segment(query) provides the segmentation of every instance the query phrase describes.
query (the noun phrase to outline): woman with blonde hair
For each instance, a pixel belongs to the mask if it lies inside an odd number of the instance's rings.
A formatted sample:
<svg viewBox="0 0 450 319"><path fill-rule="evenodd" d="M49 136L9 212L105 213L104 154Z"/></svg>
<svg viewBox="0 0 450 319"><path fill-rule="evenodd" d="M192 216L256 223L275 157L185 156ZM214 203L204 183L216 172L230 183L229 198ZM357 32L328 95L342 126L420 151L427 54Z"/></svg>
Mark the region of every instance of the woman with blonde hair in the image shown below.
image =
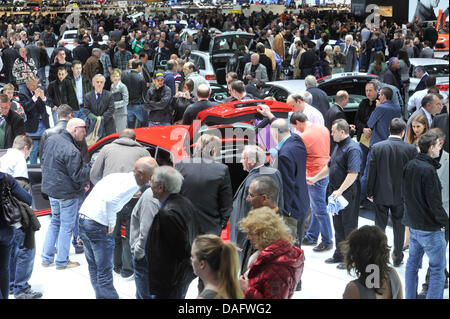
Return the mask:
<svg viewBox="0 0 450 319"><path fill-rule="evenodd" d="M268 207L262 207L250 211L247 217L241 220L240 224L242 231L247 233L248 239L257 250L249 259L249 264L248 271L240 277L240 284L246 299L287 299L292 297L303 272L304 260L304 254L303 250L293 245L294 239L291 235L288 227L285 223L282 217L277 214L274 210Z"/></svg>
<svg viewBox="0 0 450 319"><path fill-rule="evenodd" d="M339 45L335 45L333 49L333 59L331 64L332 66L332 74L345 72L344 71L344 68L346 64L346 57L341 53L341 49Z"/></svg>
<svg viewBox="0 0 450 319"><path fill-rule="evenodd" d="M191 259L194 272L201 280L204 284L204 288L199 294L198 299L243 299L243 294L238 281L239 261L236 247L231 243L226 243L218 236L210 234L197 236L194 240L191 251Z"/></svg>

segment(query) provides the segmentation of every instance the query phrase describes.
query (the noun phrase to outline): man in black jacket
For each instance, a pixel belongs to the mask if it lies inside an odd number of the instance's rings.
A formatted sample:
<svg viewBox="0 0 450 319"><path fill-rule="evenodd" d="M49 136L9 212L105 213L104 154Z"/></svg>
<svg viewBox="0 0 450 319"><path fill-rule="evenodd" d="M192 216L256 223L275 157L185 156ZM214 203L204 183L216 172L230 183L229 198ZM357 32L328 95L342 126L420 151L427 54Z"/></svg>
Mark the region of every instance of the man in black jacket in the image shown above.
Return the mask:
<svg viewBox="0 0 450 319"><path fill-rule="evenodd" d="M129 103L127 107L127 128L135 128L137 119L139 127L147 126L147 119L148 117L147 112L144 108L144 99L145 93L147 89L146 83L144 78L141 74L143 66L142 62L136 59L132 61L132 69L128 72L123 73L122 81L127 87L129 95Z"/></svg>
<svg viewBox="0 0 450 319"><path fill-rule="evenodd" d="M390 124L390 135L387 140L374 144L371 150L368 179L367 184L367 198L375 203L375 225L379 226L381 230L385 230L388 221L389 211L391 212L391 218L393 225L394 239L393 266L399 267L403 260L403 248L405 228L401 221L403 216L403 190L402 186L403 176L403 170L407 163L418 155L415 146L402 141L405 134L406 123L400 118L394 118Z"/></svg>
<svg viewBox="0 0 450 319"><path fill-rule="evenodd" d="M2 43L2 54L3 68L0 72L4 77L4 82L7 83L15 83L15 79L13 75L12 76L12 71L14 63L20 56L18 50L16 50L11 46L10 45L10 41L6 39L4 39Z"/></svg>
<svg viewBox="0 0 450 319"><path fill-rule="evenodd" d="M232 186L228 166L214 161L217 154L220 154L221 145L221 141L218 137L213 135L204 134L197 140L192 159L187 159L178 161L175 168L184 176L183 185L180 194L186 197L198 208L199 217L199 234L212 234L220 236L222 229L226 228L232 209Z"/></svg>
<svg viewBox="0 0 450 319"><path fill-rule="evenodd" d="M211 89L210 89L209 85L204 84L200 84L197 90L197 97L198 101L188 106L185 111L183 117L183 125L191 125L197 116L199 112L200 112L218 104L219 103L209 101L210 93Z"/></svg>
<svg viewBox="0 0 450 319"><path fill-rule="evenodd" d="M302 55L299 62L299 68L301 71L300 79L305 79L306 76L312 74L313 72L313 65L318 61L318 57L314 51L315 46L314 43L308 43L308 50L302 54Z"/></svg>
<svg viewBox="0 0 450 319"><path fill-rule="evenodd" d="M59 67L60 68L64 68L67 70L68 74L72 75L72 68L71 70L72 65L71 63L66 61L66 54L64 49L60 48L57 53L54 61L49 61L53 64L50 65L50 69L48 79L49 83L57 79L57 75Z"/></svg>
<svg viewBox="0 0 450 319"><path fill-rule="evenodd" d="M19 135L25 135L26 133L24 122L23 118L16 112L11 109L11 103L8 96L5 94L0 94L0 149L7 149L12 147L15 137Z"/></svg>
<svg viewBox="0 0 450 319"><path fill-rule="evenodd" d="M73 53L73 59L74 61L77 60L79 61L84 65L89 57L90 57L89 50L87 46L83 44L79 44L80 40L76 39L74 39L73 46L74 46Z"/></svg>
<svg viewBox="0 0 450 319"><path fill-rule="evenodd" d="M159 72L155 74L153 82L154 82L154 86L150 88L147 93L145 102L145 106L149 111L149 122L148 126L170 125L172 117L172 108L171 104L172 96L171 89L164 84L164 76L162 72Z"/></svg>
<svg viewBox="0 0 450 319"><path fill-rule="evenodd" d="M182 175L174 168L167 166L155 168L150 184L155 198L161 203L160 209L155 216L147 238L146 247L146 257L149 262L149 278L150 294L155 295L157 299L184 299L190 283L195 277L190 260L192 242L198 234L197 210L190 200L179 194L183 181Z"/></svg>
<svg viewBox="0 0 450 319"><path fill-rule="evenodd" d="M55 261L55 244L57 248L56 268L60 270L79 266L80 264L69 260L69 255L70 241L76 221L79 205L79 201L85 192L85 188L89 183L89 174L91 167L91 163L83 163L82 155L76 144L84 139L86 132L86 125L84 121L77 118L73 118L67 124L66 130L59 134L55 134L47 139L44 149L44 160L42 164L42 192L49 196L52 213L52 219L48 229L43 247L42 258L42 266L47 267Z"/></svg>
<svg viewBox="0 0 450 319"><path fill-rule="evenodd" d="M324 118L327 112L330 108L330 105L327 94L321 89L317 87L317 81L314 75L308 75L305 79L305 85L307 89L307 91L311 93L313 100L312 98L312 103L311 105L313 106L321 112Z"/></svg>
<svg viewBox="0 0 450 319"><path fill-rule="evenodd" d="M272 62L270 58L266 55L265 54L265 49L264 44L260 43L259 42L256 46L257 53L259 54L259 63L265 66L267 73L268 78L270 82L273 78L273 73ZM241 68L242 68L241 75L243 70L243 65Z"/></svg>
<svg viewBox="0 0 450 319"><path fill-rule="evenodd" d="M405 278L405 299L417 299L418 271L422 264L423 253L429 258L430 278L426 299L443 299L445 280L446 252L445 228L448 228L449 220L442 204L441 185L437 172L440 165L436 159L439 155L442 145L437 134L429 131L420 137L418 143L420 154L406 165L403 174L403 185L405 197L405 214L402 221L410 230L409 257L406 265Z"/></svg>

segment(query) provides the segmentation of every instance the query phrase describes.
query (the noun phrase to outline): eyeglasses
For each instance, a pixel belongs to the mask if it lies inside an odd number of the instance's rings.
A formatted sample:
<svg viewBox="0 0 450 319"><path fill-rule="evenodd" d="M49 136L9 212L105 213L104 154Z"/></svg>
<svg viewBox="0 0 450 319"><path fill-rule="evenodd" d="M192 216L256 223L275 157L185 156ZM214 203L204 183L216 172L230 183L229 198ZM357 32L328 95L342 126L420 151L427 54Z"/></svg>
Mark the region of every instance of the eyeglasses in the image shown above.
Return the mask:
<svg viewBox="0 0 450 319"><path fill-rule="evenodd" d="M249 192L248 191L248 195L246 195L250 198L254 198L259 196L263 196L265 194L253 194Z"/></svg>
<svg viewBox="0 0 450 319"><path fill-rule="evenodd" d="M75 128L80 128L87 129L87 126L78 126Z"/></svg>

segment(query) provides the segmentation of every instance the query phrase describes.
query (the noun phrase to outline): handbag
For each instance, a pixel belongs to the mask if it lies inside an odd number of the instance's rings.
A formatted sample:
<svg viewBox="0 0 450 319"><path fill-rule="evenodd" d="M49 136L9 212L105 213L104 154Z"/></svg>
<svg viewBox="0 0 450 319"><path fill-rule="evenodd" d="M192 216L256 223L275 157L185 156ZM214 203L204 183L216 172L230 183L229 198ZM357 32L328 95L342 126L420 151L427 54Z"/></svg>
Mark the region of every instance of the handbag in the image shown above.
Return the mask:
<svg viewBox="0 0 450 319"><path fill-rule="evenodd" d="M118 92L114 92L113 94L113 98L115 102L120 101L124 100L123 99L123 97L122 92L116 91Z"/></svg>
<svg viewBox="0 0 450 319"><path fill-rule="evenodd" d="M8 184L8 176L4 175L3 187L2 192L2 204L3 212L6 223L10 226L20 225L20 223L22 216L20 209L19 204L16 198L11 194L11 190Z"/></svg>
<svg viewBox="0 0 450 319"><path fill-rule="evenodd" d="M94 126L94 128L92 132L88 135L86 137L86 142L88 147L92 146L93 145L99 140L99 136L98 135L101 122L101 118L99 117L98 117Z"/></svg>

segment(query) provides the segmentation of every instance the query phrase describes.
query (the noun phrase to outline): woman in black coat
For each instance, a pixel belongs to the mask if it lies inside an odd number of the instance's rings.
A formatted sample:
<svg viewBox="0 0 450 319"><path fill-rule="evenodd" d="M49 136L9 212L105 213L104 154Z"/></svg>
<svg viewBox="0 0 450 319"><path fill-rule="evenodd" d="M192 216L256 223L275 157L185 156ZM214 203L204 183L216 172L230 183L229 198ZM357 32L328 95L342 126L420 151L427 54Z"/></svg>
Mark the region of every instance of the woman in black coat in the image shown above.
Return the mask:
<svg viewBox="0 0 450 319"><path fill-rule="evenodd" d="M42 85L46 85L46 80L45 67L51 63L49 63L49 59L44 43L41 41L37 41L36 44L40 49L40 53L38 63L38 67L37 76L38 76L40 80Z"/></svg>
<svg viewBox="0 0 450 319"><path fill-rule="evenodd" d="M192 79L187 79L182 85L182 90L178 91L175 95L173 101L172 99L174 113L172 122L175 123L182 120L185 111L189 105L193 104L197 100L193 94L194 83Z"/></svg>

